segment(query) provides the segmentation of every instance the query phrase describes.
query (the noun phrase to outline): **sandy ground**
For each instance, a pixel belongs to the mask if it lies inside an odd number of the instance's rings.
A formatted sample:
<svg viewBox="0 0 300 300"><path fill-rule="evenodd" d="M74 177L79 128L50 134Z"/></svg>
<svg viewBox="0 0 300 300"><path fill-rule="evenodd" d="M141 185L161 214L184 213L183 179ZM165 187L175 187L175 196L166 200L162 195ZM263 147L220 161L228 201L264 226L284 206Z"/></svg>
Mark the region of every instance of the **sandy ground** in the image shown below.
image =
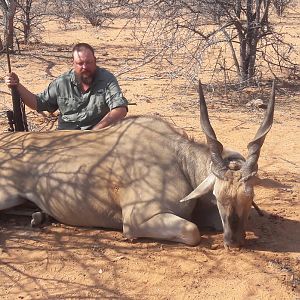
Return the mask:
<svg viewBox="0 0 300 300"><path fill-rule="evenodd" d="M256 190L256 202L265 213L261 218L253 209L249 222L246 247L240 251L228 252L222 247L222 233L203 232L201 243L195 247L159 241L142 239L132 242L124 239L121 232L99 229L74 228L54 223L42 229L34 229L29 226L30 217L0 215L0 299L102 299L106 298L131 299L300 299L300 220L299 185L299 114L300 94L298 86L292 88L282 85L278 87L276 112L273 127L267 138L262 150L259 165L260 184ZM75 42L86 41L95 46L99 64L116 73L120 72L128 55L137 55L128 31L120 31L120 24L99 31L75 22L66 32L55 24L50 24L43 35L43 43L26 48L21 56L11 56L13 69L18 72L24 85L30 86L32 92L39 92L56 76L68 69L70 65L69 48ZM193 88L186 89L184 81L178 79L171 85L168 79L154 74L150 66L119 76L119 81L126 96L131 103L129 114L158 114L184 129L197 140L204 140L200 130L197 104L197 94ZM255 133L264 113L263 109L247 108L244 104L250 99L260 98L268 99L271 90L263 87L261 91L252 91L239 95L239 101L231 101L213 94L207 94L208 107L214 128L223 144L237 150L246 155L246 146ZM31 130L51 130L51 118L44 119L32 111L27 111ZM1 130L6 130L5 110L11 105L9 92L2 84L0 102ZM294 30L291 38L299 38L299 14L286 25ZM5 57L1 57L2 77L6 72Z"/></svg>

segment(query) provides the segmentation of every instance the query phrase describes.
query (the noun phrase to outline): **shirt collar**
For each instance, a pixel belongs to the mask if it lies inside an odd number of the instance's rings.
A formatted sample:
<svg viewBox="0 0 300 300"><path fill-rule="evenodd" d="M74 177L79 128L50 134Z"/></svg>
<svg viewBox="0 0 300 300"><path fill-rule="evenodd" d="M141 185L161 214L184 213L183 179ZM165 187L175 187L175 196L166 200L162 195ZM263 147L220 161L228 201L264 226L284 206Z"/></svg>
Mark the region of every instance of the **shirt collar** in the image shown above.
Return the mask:
<svg viewBox="0 0 300 300"><path fill-rule="evenodd" d="M69 73L70 73L70 77L71 81L74 85L78 86L78 82L76 81L74 69L71 69Z"/></svg>

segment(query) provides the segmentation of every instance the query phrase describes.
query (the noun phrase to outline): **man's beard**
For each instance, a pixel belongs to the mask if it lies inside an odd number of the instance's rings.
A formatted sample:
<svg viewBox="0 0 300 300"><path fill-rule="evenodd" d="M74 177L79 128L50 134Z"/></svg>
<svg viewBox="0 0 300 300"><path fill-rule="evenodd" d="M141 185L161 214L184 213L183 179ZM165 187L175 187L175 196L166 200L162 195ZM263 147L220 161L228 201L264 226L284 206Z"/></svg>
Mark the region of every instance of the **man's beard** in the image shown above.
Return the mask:
<svg viewBox="0 0 300 300"><path fill-rule="evenodd" d="M76 81L80 84L84 84L91 85L94 79L94 75L90 74L77 74L76 72L75 77L76 75Z"/></svg>

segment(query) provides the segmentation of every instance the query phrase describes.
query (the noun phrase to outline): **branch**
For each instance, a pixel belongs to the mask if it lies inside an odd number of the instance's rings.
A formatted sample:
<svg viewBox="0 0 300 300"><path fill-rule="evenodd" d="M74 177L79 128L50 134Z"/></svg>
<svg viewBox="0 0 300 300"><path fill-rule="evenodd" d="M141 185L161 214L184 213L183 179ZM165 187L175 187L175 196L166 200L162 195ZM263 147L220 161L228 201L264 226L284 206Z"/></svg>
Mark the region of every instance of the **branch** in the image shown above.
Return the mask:
<svg viewBox="0 0 300 300"><path fill-rule="evenodd" d="M198 30L195 28L191 28L190 26L182 24L177 23L177 28L182 28L187 29L197 34L207 41L208 40L213 36L229 27L235 23L232 21L231 21L218 28L210 33L206 35L202 32Z"/></svg>

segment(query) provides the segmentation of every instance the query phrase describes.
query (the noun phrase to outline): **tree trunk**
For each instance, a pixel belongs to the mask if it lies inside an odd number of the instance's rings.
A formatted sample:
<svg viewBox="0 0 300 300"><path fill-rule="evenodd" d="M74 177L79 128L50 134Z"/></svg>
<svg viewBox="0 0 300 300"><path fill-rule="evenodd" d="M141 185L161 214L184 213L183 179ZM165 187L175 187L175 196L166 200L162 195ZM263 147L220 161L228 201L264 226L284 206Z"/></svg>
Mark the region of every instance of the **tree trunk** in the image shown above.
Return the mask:
<svg viewBox="0 0 300 300"><path fill-rule="evenodd" d="M257 49L257 45L261 38L265 33L263 32L263 28L268 22L267 16L270 3L270 0L257 0L255 1L251 0L247 0L246 15L247 20L246 25L242 30L238 29L239 35L238 34L240 45L240 72L242 81L252 84L254 81Z"/></svg>
<svg viewBox="0 0 300 300"><path fill-rule="evenodd" d="M29 43L29 41L31 30L31 23L30 14L32 3L32 1L31 0L27 0L26 3L24 14L24 21L23 25L24 37L24 43L27 44Z"/></svg>
<svg viewBox="0 0 300 300"><path fill-rule="evenodd" d="M6 13L5 20L5 42L7 47L7 51L13 51L14 47L14 23L14 18L16 10L16 1L12 0L13 1L10 1L8 5L8 9Z"/></svg>

